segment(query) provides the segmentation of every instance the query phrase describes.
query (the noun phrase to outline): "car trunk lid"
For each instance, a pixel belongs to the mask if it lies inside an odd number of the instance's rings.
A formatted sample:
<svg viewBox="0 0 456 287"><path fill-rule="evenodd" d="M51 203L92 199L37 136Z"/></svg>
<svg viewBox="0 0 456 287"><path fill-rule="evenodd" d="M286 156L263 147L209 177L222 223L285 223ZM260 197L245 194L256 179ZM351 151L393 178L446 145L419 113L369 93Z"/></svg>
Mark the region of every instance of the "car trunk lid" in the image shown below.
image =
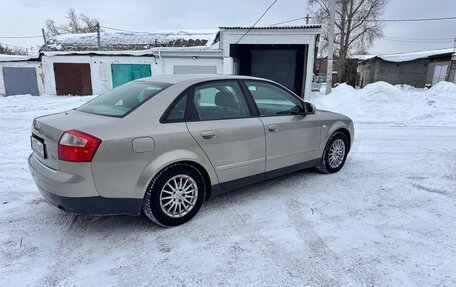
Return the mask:
<svg viewBox="0 0 456 287"><path fill-rule="evenodd" d="M101 116L82 112L74 110L64 112L35 118L33 122L32 129L31 143L33 152L40 162L52 169L59 170L58 147L59 140L65 131L74 129L84 131L87 127L97 125L113 122L120 119L105 116Z"/></svg>

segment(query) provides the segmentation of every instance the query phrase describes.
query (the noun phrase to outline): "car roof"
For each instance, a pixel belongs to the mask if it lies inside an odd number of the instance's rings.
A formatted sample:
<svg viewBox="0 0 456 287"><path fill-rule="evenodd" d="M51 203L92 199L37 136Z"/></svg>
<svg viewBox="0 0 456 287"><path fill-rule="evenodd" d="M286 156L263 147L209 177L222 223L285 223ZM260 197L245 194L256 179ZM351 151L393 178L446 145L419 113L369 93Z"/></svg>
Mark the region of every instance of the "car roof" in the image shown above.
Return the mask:
<svg viewBox="0 0 456 287"><path fill-rule="evenodd" d="M181 74L177 75L166 75L154 76L146 78L139 79L135 81L144 81L159 82L172 84L176 84L182 82L197 82L215 80L221 80L225 79L229 80L238 79L249 79L266 80L260 78L248 76L234 75L226 75L204 74Z"/></svg>

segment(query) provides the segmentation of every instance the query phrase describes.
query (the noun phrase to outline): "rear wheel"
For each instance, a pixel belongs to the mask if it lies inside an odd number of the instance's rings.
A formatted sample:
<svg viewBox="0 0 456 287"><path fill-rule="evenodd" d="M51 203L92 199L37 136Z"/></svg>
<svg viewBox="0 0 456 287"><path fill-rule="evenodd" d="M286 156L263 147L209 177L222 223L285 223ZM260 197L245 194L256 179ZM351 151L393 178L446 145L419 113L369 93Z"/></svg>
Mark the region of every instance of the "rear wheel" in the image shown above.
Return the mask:
<svg viewBox="0 0 456 287"><path fill-rule="evenodd" d="M185 223L194 217L201 207L205 197L206 189L204 178L197 168L191 165L183 163L176 163L165 168L157 175L154 178L149 186L145 196L144 211L147 216L153 221L163 226L176 226Z"/></svg>
<svg viewBox="0 0 456 287"><path fill-rule="evenodd" d="M348 141L346 136L343 133L337 132L331 136L326 145L324 150L323 155L319 164L316 168L319 171L323 173L334 173L339 171L343 166L346 160L347 155L348 151Z"/></svg>

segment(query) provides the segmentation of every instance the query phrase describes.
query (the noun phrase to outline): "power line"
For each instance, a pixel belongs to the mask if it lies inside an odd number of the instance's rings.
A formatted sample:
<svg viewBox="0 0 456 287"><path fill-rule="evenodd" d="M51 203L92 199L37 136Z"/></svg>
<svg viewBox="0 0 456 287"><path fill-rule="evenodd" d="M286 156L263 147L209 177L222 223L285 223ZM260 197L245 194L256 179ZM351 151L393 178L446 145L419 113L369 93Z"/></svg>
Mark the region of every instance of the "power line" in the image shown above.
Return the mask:
<svg viewBox="0 0 456 287"><path fill-rule="evenodd" d="M236 43L237 44L242 40L245 35L251 31L255 26L266 14L275 4L278 0L274 0L274 1L264 12L250 28L242 35Z"/></svg>
<svg viewBox="0 0 456 287"><path fill-rule="evenodd" d="M370 22L416 22L433 21L452 20L456 20L456 16L452 16L450 17L446 17L426 18L420 18L400 19L367 19L363 21ZM293 22L305 19L307 17L301 17L297 18L272 24L268 26L273 26L290 23ZM354 21L363 20L361 19L351 19ZM316 18L314 17L308 17L311 18Z"/></svg>
<svg viewBox="0 0 456 287"><path fill-rule="evenodd" d="M300 20L303 20L307 18L305 17L299 17L301 18L297 18L286 21L276 23L268 25L270 26L274 26L278 25L285 24L293 22ZM311 18L315 18L313 17L308 17Z"/></svg>
<svg viewBox="0 0 456 287"><path fill-rule="evenodd" d="M26 50L31 48L29 48L21 46L14 45L0 42L0 45L3 45L9 47L17 48L21 49L25 49Z"/></svg>
<svg viewBox="0 0 456 287"><path fill-rule="evenodd" d="M452 43L455 38L435 38L431 39L429 38L425 39L421 38L407 38L395 37L383 36L382 38L386 40L402 42L449 42L451 41Z"/></svg>
<svg viewBox="0 0 456 287"><path fill-rule="evenodd" d="M413 22L432 21L451 20L455 20L456 18L456 16L451 16L453 17L446 17L428 18L421 18L403 19L379 19L375 20L375 19L370 20L366 20L366 21L375 22Z"/></svg>
<svg viewBox="0 0 456 287"><path fill-rule="evenodd" d="M0 38L9 39L19 39L34 38L40 38L43 36L39 35L41 36L0 36Z"/></svg>
<svg viewBox="0 0 456 287"><path fill-rule="evenodd" d="M111 30L124 32L135 33L142 33L146 34L149 32L144 32L134 31L122 29L115 28L104 26L102 26L100 25L101 28L103 28Z"/></svg>

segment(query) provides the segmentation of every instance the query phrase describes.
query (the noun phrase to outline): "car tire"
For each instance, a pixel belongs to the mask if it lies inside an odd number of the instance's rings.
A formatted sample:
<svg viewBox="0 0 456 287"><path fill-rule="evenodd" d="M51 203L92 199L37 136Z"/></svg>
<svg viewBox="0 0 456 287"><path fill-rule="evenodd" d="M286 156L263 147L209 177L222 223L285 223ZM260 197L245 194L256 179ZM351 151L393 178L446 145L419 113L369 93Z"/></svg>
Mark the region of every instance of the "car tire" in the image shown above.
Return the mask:
<svg viewBox="0 0 456 287"><path fill-rule="evenodd" d="M319 164L315 167L319 172L327 174L332 173L338 172L343 166L346 160L349 149L348 140L344 134L340 132L336 132L331 136L326 145L324 149L323 155Z"/></svg>
<svg viewBox="0 0 456 287"><path fill-rule="evenodd" d="M169 166L160 171L152 180L145 194L143 210L147 217L157 224L166 227L176 226L187 222L193 218L202 206L206 192L206 183L200 171L195 167L189 164L183 163L177 163Z"/></svg>

